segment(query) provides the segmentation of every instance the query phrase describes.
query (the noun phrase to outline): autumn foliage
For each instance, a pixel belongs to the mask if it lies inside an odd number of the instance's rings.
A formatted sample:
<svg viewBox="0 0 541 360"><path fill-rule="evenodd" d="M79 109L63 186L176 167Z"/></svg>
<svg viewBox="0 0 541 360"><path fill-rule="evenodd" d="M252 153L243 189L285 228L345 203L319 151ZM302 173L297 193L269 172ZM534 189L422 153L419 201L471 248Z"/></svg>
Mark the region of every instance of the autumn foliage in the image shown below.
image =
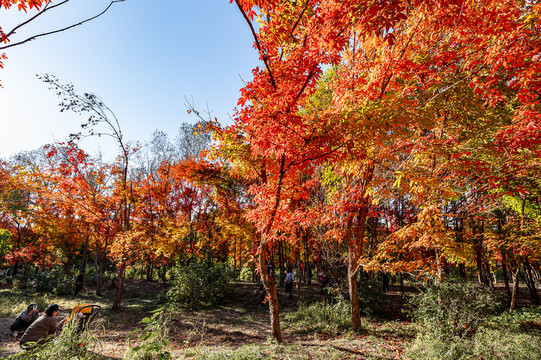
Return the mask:
<svg viewBox="0 0 541 360"><path fill-rule="evenodd" d="M323 273L350 298L352 329L361 329L358 283L363 274L445 278L451 274L475 277L480 284L493 285L493 273L502 270L512 310L515 306L519 274L523 271L533 302L540 303L534 283L540 276L541 245L540 238L541 74L541 3L525 1L355 1L351 0L259 1L231 1L242 15L261 62L241 91L232 126L205 120L189 130L185 143L194 148L198 138L203 150L183 154L157 135L152 149L123 146L118 161L107 164L84 153L73 141L47 146L45 155L34 160L1 164L0 225L11 232L11 250L4 260L7 265L28 264L44 266L34 255L38 248L70 271L73 259L92 255L99 267L113 262L118 269L139 267L151 278L152 269L166 270L179 262L229 262L236 270L249 269L262 280L269 305L273 338L281 341L277 288L283 281L285 267L294 265L303 283L310 283L315 272ZM43 2L2 1L2 6L39 7ZM93 118L85 126L93 126L99 121Z"/></svg>

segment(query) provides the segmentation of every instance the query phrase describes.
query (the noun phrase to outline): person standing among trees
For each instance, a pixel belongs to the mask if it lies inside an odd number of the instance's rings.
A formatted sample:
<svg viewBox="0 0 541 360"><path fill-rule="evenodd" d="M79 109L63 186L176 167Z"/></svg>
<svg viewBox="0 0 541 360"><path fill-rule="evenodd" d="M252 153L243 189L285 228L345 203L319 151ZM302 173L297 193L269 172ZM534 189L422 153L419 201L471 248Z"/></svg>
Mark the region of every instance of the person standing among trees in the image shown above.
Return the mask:
<svg viewBox="0 0 541 360"><path fill-rule="evenodd" d="M288 266L285 282L285 289L286 293L289 293L289 298L292 298L292 293L294 278L294 274L291 266Z"/></svg>
<svg viewBox="0 0 541 360"><path fill-rule="evenodd" d="M78 293L82 290L84 283L84 276L85 272L83 269L78 276L76 280L75 287L74 296L76 297Z"/></svg>

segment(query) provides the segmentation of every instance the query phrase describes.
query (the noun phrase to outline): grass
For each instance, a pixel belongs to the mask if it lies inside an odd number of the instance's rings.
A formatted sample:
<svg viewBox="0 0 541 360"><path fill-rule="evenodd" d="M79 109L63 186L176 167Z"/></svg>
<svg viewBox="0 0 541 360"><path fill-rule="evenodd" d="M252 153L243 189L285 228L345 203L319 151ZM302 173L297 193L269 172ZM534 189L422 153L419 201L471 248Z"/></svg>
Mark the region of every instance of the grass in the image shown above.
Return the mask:
<svg viewBox="0 0 541 360"><path fill-rule="evenodd" d="M285 314L284 329L294 329L295 331L307 333L318 332L338 331L346 329L350 327L350 321L349 308L347 304L343 302L339 302L332 304L315 302L310 304L300 303L296 311Z"/></svg>
<svg viewBox="0 0 541 360"><path fill-rule="evenodd" d="M2 289L0 292L0 317L7 317L16 316L22 311L27 308L30 303L35 303L38 305L38 309L42 311L50 304L51 304L54 298L52 298L47 295L39 295L32 297L18 293L12 291L8 289Z"/></svg>
<svg viewBox="0 0 541 360"><path fill-rule="evenodd" d="M449 339L441 339L430 333L419 333L413 344L406 353L406 359L418 360L439 359L443 360L466 359L503 360L510 359L533 360L541 360L541 353L538 346L541 342L541 307L521 309L513 313L503 313L489 318L487 322L481 326L472 338L457 337Z"/></svg>
<svg viewBox="0 0 541 360"><path fill-rule="evenodd" d="M222 350L202 348L196 349L191 349L185 352L183 356L196 360L276 360L284 360L293 359L298 360L319 359L336 360L352 358L345 352L328 345L324 346L303 346L295 344L275 344L271 342L262 344L252 344L241 347L235 350Z"/></svg>

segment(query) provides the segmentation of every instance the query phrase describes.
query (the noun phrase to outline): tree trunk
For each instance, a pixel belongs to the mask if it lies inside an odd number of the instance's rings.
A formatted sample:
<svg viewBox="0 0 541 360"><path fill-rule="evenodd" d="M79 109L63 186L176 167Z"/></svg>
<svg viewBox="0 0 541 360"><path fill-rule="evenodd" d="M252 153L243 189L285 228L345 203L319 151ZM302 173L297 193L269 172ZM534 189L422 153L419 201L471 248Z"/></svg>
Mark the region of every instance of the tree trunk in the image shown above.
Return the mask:
<svg viewBox="0 0 541 360"><path fill-rule="evenodd" d="M509 279L507 266L506 262L504 258L502 258L502 270L504 281L506 292L508 296L508 304L510 304L511 300L511 292L509 283Z"/></svg>
<svg viewBox="0 0 541 360"><path fill-rule="evenodd" d="M153 276L152 272L153 269L152 264L149 263L147 266L146 273L146 280L147 282L152 280Z"/></svg>
<svg viewBox="0 0 541 360"><path fill-rule="evenodd" d="M474 234L473 238L474 244L473 248L474 248L476 258L477 276L479 284L483 285L489 285L489 281L486 276L484 269L483 254L483 225L477 226L474 225Z"/></svg>
<svg viewBox="0 0 541 360"><path fill-rule="evenodd" d="M114 311L119 311L121 303L123 290L123 286L125 277L125 273L126 265L123 261L118 271L118 278L117 291L114 303L113 302L112 309Z"/></svg>
<svg viewBox="0 0 541 360"><path fill-rule="evenodd" d="M283 241L278 242L278 250L279 270L280 275L279 278L279 286L282 287L284 286L285 276L285 266L284 262L285 262L284 258Z"/></svg>
<svg viewBox="0 0 541 360"><path fill-rule="evenodd" d="M295 255L297 272L296 291L297 303L301 302L300 301L301 286L300 277L299 275L301 271L300 260L300 252L297 247L295 250Z"/></svg>
<svg viewBox="0 0 541 360"><path fill-rule="evenodd" d="M282 343L282 337L280 328L279 315L279 307L277 293L276 288L276 284L272 275L272 271L268 271L266 264L268 252L268 248L267 244L262 244L261 249L259 256L260 270L261 277L267 294L267 298L269 303L269 308L272 332L272 335L275 340Z"/></svg>
<svg viewBox="0 0 541 360"><path fill-rule="evenodd" d="M103 283L104 266L106 257L106 251L107 251L109 235L107 229L107 233L105 238L105 242L102 250L100 255L98 250L99 248L98 244L96 244L96 255L95 259L96 267L96 295L100 296L102 295Z"/></svg>
<svg viewBox="0 0 541 360"><path fill-rule="evenodd" d="M312 271L310 261L310 251L308 241L309 234L308 230L305 230L303 235L305 254L306 282L309 287L311 285Z"/></svg>
<svg viewBox="0 0 541 360"><path fill-rule="evenodd" d="M517 264L516 268L511 271L512 278L513 282L512 294L509 308L509 312L513 312L516 308L518 290L519 286L519 274L520 268Z"/></svg>
<svg viewBox="0 0 541 360"><path fill-rule="evenodd" d="M90 233L89 235L90 230L90 226L91 225L87 224L87 231L86 236L85 245L84 249L81 263L79 271L80 273L84 271L85 271L86 265L86 256L89 243Z"/></svg>
<svg viewBox="0 0 541 360"><path fill-rule="evenodd" d="M525 259L524 267L525 269L526 281L530 294L531 299L534 305L538 305L540 304L540 300L536 289L535 282L533 275L532 270L530 263L526 260Z"/></svg>
<svg viewBox="0 0 541 360"><path fill-rule="evenodd" d="M233 243L234 244L233 259L233 266L234 270L235 278L238 279L237 274L241 275L240 274L240 269L237 270L237 241L235 236Z"/></svg>
<svg viewBox="0 0 541 360"><path fill-rule="evenodd" d="M358 294L357 277L357 271L354 270L351 262L348 266L348 285L350 300L351 319L352 325L352 330L356 331L360 330L361 326L360 310L360 306Z"/></svg>
<svg viewBox="0 0 541 360"><path fill-rule="evenodd" d="M101 296L102 284L102 278L100 274L101 266L99 260L99 253L100 252L96 251L95 258L94 262L95 260L96 275L95 273L96 279L96 294L97 296Z"/></svg>

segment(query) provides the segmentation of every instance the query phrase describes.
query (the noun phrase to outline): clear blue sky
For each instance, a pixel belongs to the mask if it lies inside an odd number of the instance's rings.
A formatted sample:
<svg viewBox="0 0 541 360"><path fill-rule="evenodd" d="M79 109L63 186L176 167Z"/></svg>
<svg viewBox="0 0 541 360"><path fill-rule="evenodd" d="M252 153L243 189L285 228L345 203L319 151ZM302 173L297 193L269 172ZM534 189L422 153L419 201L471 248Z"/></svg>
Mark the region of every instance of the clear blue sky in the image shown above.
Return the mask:
<svg viewBox="0 0 541 360"><path fill-rule="evenodd" d="M0 69L0 134L0 159L23 150L32 150L45 144L66 139L69 133L78 131L85 118L75 113L59 113L58 99L35 74L52 73L64 82L73 82L80 92L93 92L99 94L118 117L127 139L146 142L155 129L164 131L173 139L181 122L195 122L186 112L184 97L194 98L197 107L206 108L207 102L214 115L223 123L230 123L228 114L232 115L243 83L240 77L247 81L251 79L251 70L259 64L257 52L253 48L253 40L249 29L235 5L226 0L127 0L113 6L108 12L97 19L62 33L40 38L29 43L4 50L9 59L4 62L4 69ZM99 12L110 3L106 0L73 0L61 11L52 10L12 40L23 38L25 34L36 34L80 21ZM108 157L117 151L113 142L103 138L84 139L82 147L93 154L99 146ZM18 11L0 9L0 25L5 31L24 19Z"/></svg>

